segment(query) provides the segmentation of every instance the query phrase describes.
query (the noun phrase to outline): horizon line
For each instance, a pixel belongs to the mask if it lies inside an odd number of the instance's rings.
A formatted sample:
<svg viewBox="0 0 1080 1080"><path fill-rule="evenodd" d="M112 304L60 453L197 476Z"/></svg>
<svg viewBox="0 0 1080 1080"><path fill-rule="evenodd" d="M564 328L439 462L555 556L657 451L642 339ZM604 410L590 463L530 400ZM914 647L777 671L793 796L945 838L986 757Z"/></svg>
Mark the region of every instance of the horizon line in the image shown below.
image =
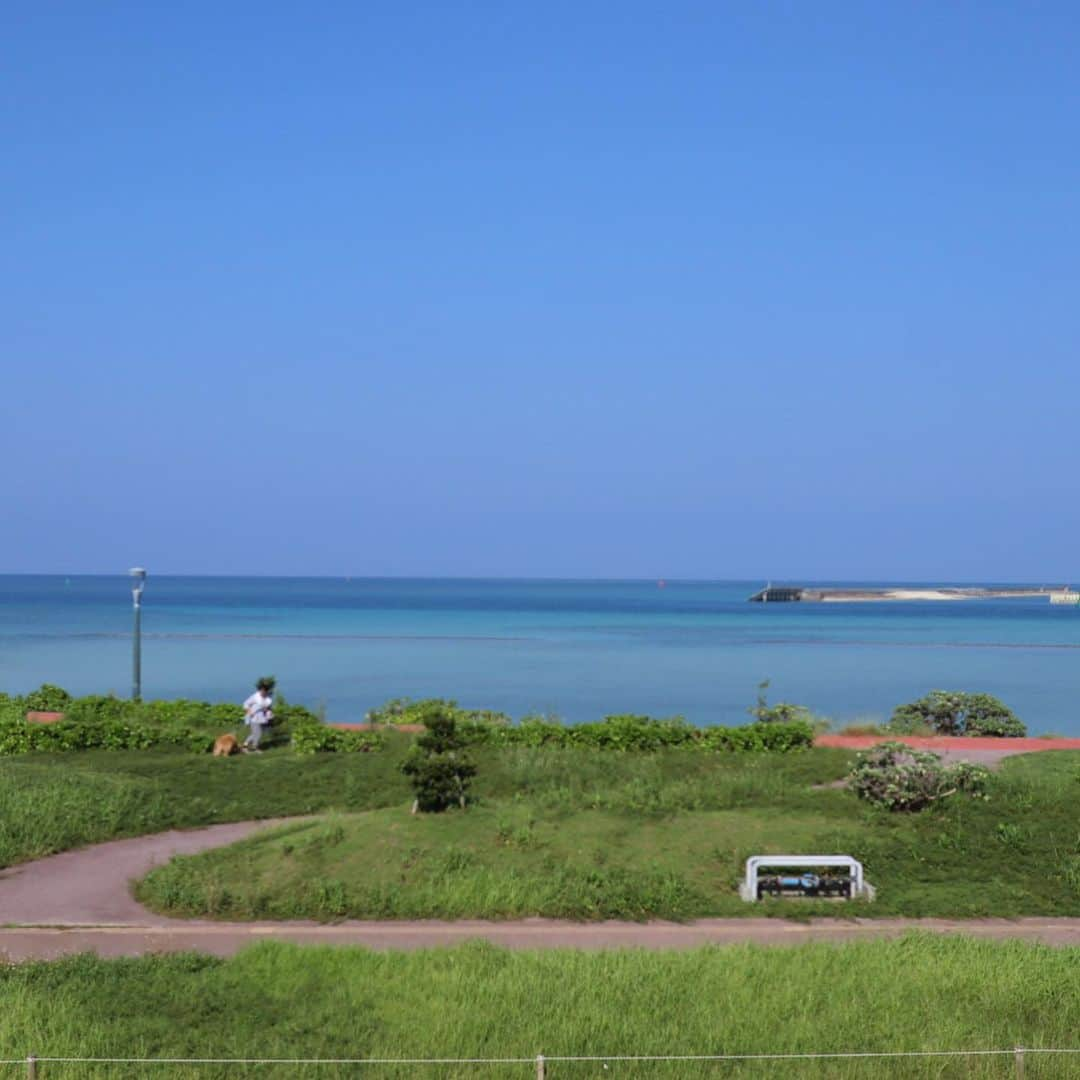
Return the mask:
<svg viewBox="0 0 1080 1080"><path fill-rule="evenodd" d="M284 573L176 572L148 572L148 579L281 580L337 581L492 582L679 584L751 584L763 582L775 585L913 585L956 586L1007 585L1036 587L1036 579L961 579L868 577L850 578L828 577L771 577L764 575L743 577L607 576L424 574L400 574L338 573L306 574ZM128 578L128 571L0 571L0 578ZM1057 587L1060 579L1047 577L1038 581L1038 587Z"/></svg>

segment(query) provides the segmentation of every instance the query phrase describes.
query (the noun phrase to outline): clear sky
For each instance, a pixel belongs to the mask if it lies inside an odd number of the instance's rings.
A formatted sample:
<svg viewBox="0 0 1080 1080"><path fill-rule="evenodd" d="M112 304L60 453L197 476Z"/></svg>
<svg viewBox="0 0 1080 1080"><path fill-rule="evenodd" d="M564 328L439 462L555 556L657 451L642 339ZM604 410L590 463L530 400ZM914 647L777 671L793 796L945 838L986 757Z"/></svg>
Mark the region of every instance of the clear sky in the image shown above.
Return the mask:
<svg viewBox="0 0 1080 1080"><path fill-rule="evenodd" d="M11 0L0 37L0 350L0 571L107 571L142 563L159 572L1008 580L1080 580L1080 333L1080 10L1075 3L461 3L65 3Z"/></svg>

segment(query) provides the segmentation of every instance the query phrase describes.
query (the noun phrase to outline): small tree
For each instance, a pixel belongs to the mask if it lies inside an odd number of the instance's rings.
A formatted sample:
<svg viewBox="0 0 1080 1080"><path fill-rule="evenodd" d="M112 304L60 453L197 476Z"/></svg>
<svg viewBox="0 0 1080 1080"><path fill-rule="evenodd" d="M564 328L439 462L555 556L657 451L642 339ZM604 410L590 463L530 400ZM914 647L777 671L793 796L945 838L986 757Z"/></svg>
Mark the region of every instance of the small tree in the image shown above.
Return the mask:
<svg viewBox="0 0 1080 1080"><path fill-rule="evenodd" d="M454 714L448 711L430 713L424 719L426 730L418 736L401 767L403 772L410 777L415 794L413 812L440 812L455 806L465 808L471 779L476 773L476 768L466 752L464 741L457 729Z"/></svg>
<svg viewBox="0 0 1080 1080"><path fill-rule="evenodd" d="M984 767L964 762L946 766L939 756L929 752L915 750L900 742L886 742L872 747L859 755L849 775L849 784L858 796L878 806L895 811L917 811L934 802L961 791L977 796L984 796L990 772Z"/></svg>
<svg viewBox="0 0 1080 1080"><path fill-rule="evenodd" d="M889 723L890 730L897 733L908 733L928 728L940 735L978 735L1008 737L1021 737L1026 735L1026 727L1003 702L989 694L934 690L922 698L897 707Z"/></svg>

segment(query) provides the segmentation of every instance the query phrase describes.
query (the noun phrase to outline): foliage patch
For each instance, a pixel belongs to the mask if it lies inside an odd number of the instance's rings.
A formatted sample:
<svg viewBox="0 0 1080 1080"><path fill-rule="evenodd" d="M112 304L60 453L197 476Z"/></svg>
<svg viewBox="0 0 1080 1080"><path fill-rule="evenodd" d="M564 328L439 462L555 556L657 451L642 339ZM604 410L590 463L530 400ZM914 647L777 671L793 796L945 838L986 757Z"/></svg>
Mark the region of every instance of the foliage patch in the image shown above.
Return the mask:
<svg viewBox="0 0 1080 1080"><path fill-rule="evenodd" d="M859 797L879 806L895 811L918 811L936 801L961 791L976 797L985 797L990 774L986 768L966 762L946 765L937 754L913 749L900 742L884 742L860 754L849 776L850 785Z"/></svg>
<svg viewBox="0 0 1080 1080"><path fill-rule="evenodd" d="M889 723L889 730L897 735L917 733L928 728L936 734L950 736L978 736L1023 737L1028 733L1026 727L1003 702L990 694L934 690L924 697L896 708Z"/></svg>
<svg viewBox="0 0 1080 1080"><path fill-rule="evenodd" d="M209 752L217 735L240 727L244 719L241 705L195 701L186 699L139 701L97 694L76 698L61 688L47 684L25 696L0 695L0 757L37 752L67 752L97 749L118 750L145 750L154 747L175 747L198 753ZM279 697L275 707L275 722L263 744L269 746L288 742L292 725L307 728L320 722L304 707L292 705ZM30 711L63 711L63 719L53 724L27 723L26 714Z"/></svg>

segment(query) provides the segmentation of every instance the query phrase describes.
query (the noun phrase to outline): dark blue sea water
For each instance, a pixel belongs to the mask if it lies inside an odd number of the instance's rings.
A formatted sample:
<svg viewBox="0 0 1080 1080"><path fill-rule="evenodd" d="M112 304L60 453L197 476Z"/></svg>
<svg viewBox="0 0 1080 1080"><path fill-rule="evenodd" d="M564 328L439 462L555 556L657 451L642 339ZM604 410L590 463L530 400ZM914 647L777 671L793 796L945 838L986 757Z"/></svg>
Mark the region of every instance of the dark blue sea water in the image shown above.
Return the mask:
<svg viewBox="0 0 1080 1080"><path fill-rule="evenodd" d="M840 721L886 717L894 705L937 687L988 691L1005 699L1034 730L1080 735L1080 610L1033 599L851 604L747 604L746 599L762 582L658 582L150 577L143 600L143 696L243 699L256 675L273 672L286 696L313 706L324 703L330 720L357 720L371 706L391 696L449 696L468 706L496 708L518 716L531 711L554 712L569 720L588 720L616 711L681 714L698 723L742 722L762 679L771 679L770 699L795 701ZM131 600L126 577L0 576L0 689L19 693L48 680L76 692L129 692L131 677Z"/></svg>

